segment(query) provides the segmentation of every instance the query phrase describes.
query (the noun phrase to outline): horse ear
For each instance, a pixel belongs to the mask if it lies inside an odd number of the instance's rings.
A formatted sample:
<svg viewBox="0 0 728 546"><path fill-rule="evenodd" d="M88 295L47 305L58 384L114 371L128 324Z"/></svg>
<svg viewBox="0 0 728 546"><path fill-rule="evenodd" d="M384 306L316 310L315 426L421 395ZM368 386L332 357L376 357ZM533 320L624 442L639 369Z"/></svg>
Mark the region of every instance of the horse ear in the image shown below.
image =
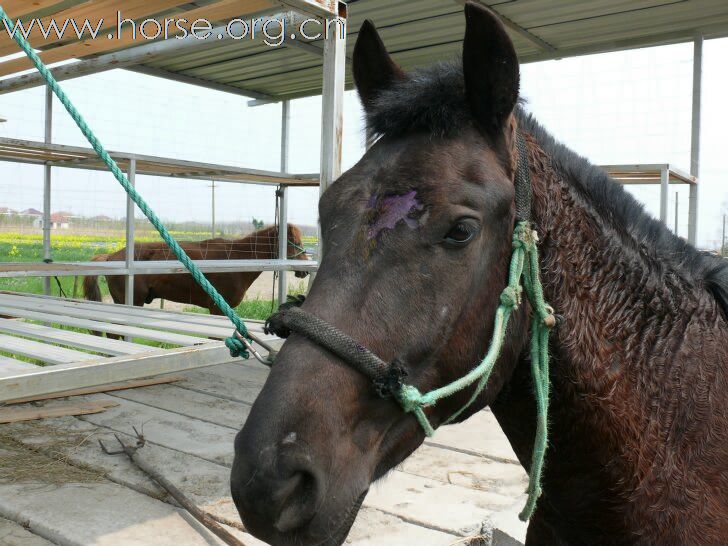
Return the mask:
<svg viewBox="0 0 728 546"><path fill-rule="evenodd" d="M359 32L353 54L353 75L360 98L365 110L369 109L373 101L380 92L388 87L398 79L404 79L405 75L401 68L391 59L373 23L369 20L365 20Z"/></svg>
<svg viewBox="0 0 728 546"><path fill-rule="evenodd" d="M498 137L503 131L508 117L512 114L517 102L519 91L519 66L515 48L502 23L496 14L481 4L468 1L465 6L466 29L463 47L463 67L466 95L473 113L483 129L492 137Z"/></svg>

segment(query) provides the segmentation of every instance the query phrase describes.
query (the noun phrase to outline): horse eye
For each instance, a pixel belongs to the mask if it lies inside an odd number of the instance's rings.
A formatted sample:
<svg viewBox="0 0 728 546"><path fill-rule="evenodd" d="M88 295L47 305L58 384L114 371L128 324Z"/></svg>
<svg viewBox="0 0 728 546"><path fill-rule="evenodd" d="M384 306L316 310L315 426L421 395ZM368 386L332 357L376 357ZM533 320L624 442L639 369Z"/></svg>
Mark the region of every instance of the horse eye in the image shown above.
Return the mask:
<svg viewBox="0 0 728 546"><path fill-rule="evenodd" d="M478 226L476 222L472 220L461 220L454 225L446 235L444 239L445 243L456 246L463 246L470 242L474 237L478 230Z"/></svg>

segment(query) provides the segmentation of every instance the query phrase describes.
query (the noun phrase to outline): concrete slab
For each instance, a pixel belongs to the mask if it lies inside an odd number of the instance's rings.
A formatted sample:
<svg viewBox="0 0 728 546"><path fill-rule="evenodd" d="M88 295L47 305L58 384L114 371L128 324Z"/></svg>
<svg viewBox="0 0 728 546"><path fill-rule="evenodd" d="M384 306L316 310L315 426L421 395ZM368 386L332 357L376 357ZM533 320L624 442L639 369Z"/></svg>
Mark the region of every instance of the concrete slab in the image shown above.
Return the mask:
<svg viewBox="0 0 728 546"><path fill-rule="evenodd" d="M131 389L110 393L111 395L157 408L192 416L196 419L213 423L231 428L237 431L241 428L247 418L250 411L250 406L239 402L169 385L160 385L141 389Z"/></svg>
<svg viewBox="0 0 728 546"><path fill-rule="evenodd" d="M489 409L477 413L464 422L454 425L445 426L438 429L434 437L426 443L430 444L451 447L457 450L463 450L487 457L505 460L518 464L517 458L495 418Z"/></svg>
<svg viewBox="0 0 728 546"><path fill-rule="evenodd" d="M438 529L457 535L468 535L495 511L509 508L513 503L513 499L496 493L475 490L434 480L395 471L386 476L383 480L373 485L365 500L365 505L399 516L408 521Z"/></svg>
<svg viewBox="0 0 728 546"><path fill-rule="evenodd" d="M4 546L53 546L53 543L33 534L19 524L4 518L0 518L0 544Z"/></svg>
<svg viewBox="0 0 728 546"><path fill-rule="evenodd" d="M187 514L167 504L118 485L107 483L85 484L70 483L63 485L20 484L0 484L0 514L15 521L27 522L28 528L36 534L64 546L139 546L153 544L157 546L207 546L224 544Z"/></svg>
<svg viewBox="0 0 728 546"><path fill-rule="evenodd" d="M101 414L85 416L82 420L120 432L130 433L133 425L142 430L151 443L179 451L183 451L212 462L231 465L234 457L233 445L236 430L229 428L119 398L112 398L121 404ZM106 395L94 395L110 398Z"/></svg>

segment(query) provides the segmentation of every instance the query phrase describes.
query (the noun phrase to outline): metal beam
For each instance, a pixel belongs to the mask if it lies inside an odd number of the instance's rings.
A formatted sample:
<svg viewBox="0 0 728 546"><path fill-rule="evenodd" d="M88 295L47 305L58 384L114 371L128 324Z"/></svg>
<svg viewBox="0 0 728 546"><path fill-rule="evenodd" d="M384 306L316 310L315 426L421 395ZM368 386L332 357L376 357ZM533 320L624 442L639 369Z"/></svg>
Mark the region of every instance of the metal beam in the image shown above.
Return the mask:
<svg viewBox="0 0 728 546"><path fill-rule="evenodd" d="M322 195L328 188L341 174L344 90L346 61L346 37L341 35L340 29L337 24L336 30L327 37L324 44L323 82L322 97L322 122L321 145L320 194ZM322 259L324 250L319 225L319 260Z"/></svg>
<svg viewBox="0 0 728 546"><path fill-rule="evenodd" d="M230 85L218 83L203 79L172 72L158 68L142 65L130 66L126 69L134 72L187 84L241 96L248 97L259 100L275 100L272 96L252 90Z"/></svg>
<svg viewBox="0 0 728 546"><path fill-rule="evenodd" d="M288 240L287 242L288 222L288 188L282 184L277 191L277 197L279 201L278 213L279 231L278 235L279 249L279 259L283 260L287 259ZM280 166L281 172L287 172L289 168L290 124L290 101L283 101L281 107L281 153ZM287 275L286 271L278 271L278 299L279 305L285 303L287 295Z"/></svg>
<svg viewBox="0 0 728 546"><path fill-rule="evenodd" d="M697 35L694 40L692 92L691 150L690 174L699 179L700 165L700 141L702 94L702 71L703 49L703 35ZM690 185L688 209L688 242L697 245L698 214L699 184Z"/></svg>
<svg viewBox="0 0 728 546"><path fill-rule="evenodd" d="M126 267L129 271L133 271L135 255L135 205L130 195L127 195L126 212L126 248L125 263ZM134 305L134 274L128 274L125 280L125 305ZM136 159L131 159L129 163L128 175L128 179L132 187L135 187L136 171ZM131 342L131 339L126 340Z"/></svg>
<svg viewBox="0 0 728 546"><path fill-rule="evenodd" d="M190 35L183 39L163 40L144 45L106 54L95 58L81 61L57 67L50 70L57 81L62 81L115 69L151 63L172 55L176 55L189 50L202 50L206 47L216 46L227 41L232 41L231 35L241 35L243 30L242 23L232 24L230 32L226 24L214 27L207 39L201 40ZM42 85L46 82L38 72L27 74L0 81L0 94L12 92L35 87ZM222 39L217 38L222 35Z"/></svg>
<svg viewBox="0 0 728 546"><path fill-rule="evenodd" d="M0 278L27 277L43 277L89 275L108 275L125 276L130 274L137 275L160 274L189 274L188 270L179 262L175 260L164 260L162 261L135 261L132 269L127 268L125 261L101 262L55 262L51 264L32 262L0 262ZM228 273L274 271L298 271L315 272L318 267L318 262L310 260L289 260L269 259L265 260L248 259L244 260L193 260L194 264L204 273Z"/></svg>

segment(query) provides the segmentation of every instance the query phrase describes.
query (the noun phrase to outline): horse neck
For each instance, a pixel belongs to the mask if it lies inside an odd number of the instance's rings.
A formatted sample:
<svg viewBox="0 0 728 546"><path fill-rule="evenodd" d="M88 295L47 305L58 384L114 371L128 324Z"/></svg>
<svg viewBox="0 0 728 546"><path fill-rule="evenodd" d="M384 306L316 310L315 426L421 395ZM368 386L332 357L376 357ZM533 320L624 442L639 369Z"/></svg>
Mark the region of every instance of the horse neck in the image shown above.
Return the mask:
<svg viewBox="0 0 728 546"><path fill-rule="evenodd" d="M691 376L688 364L693 358L687 349L685 333L713 331L719 337L725 337L724 324L716 300L684 271L663 259L640 241L632 240L611 223L609 212L594 206L553 168L541 148L533 147L532 158L536 172L534 179L534 214L541 238L541 264L545 293L550 303L565 319L553 333L559 356L567 360L575 375L569 382L596 395L607 396L629 376L644 378L678 374L674 388ZM664 377L663 388L673 386L669 377Z"/></svg>
<svg viewBox="0 0 728 546"><path fill-rule="evenodd" d="M688 283L681 273L651 258L648 252L617 237L613 228L566 179L555 171L542 150L530 143L534 193L534 219L540 235L541 268L545 297L563 319L552 334L550 433L544 492L557 492L546 505L556 520L571 513L565 525L580 529L583 511L609 512L615 506L631 505L634 515L603 520L616 532L620 525L635 533L629 517L638 518L640 493L652 487L664 492L664 482L676 477L663 474L687 471L673 461L716 457L719 452L715 431L725 427L725 407L727 382L722 366L728 357L728 334L716 302L707 292ZM527 466L533 441L535 414L528 362L522 359L508 388L491 407L521 460ZM573 487L573 498L580 499L581 505L569 505L567 490ZM647 512L655 506L645 500L643 507Z"/></svg>
<svg viewBox="0 0 728 546"><path fill-rule="evenodd" d="M276 233L270 230L260 232L256 232L242 239L236 240L234 244L234 250L241 253L251 259L274 259L278 257L278 238Z"/></svg>

